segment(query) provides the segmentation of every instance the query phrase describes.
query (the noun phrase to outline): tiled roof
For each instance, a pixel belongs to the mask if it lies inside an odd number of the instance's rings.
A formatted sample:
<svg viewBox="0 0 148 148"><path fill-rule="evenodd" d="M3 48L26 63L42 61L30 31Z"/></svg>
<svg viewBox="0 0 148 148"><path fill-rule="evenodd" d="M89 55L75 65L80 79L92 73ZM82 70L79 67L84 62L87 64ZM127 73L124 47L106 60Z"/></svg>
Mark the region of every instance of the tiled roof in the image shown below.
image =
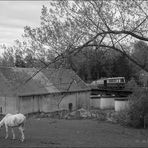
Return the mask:
<svg viewBox="0 0 148 148"><path fill-rule="evenodd" d="M4 74L0 73L0 97L11 96L15 95L14 94L14 92L12 90L13 87L11 86L7 80L3 75Z"/></svg>
<svg viewBox="0 0 148 148"><path fill-rule="evenodd" d="M32 76L39 70L38 69L32 68L25 68L7 67L0 67L0 87L2 87L1 91L0 92L0 96L3 93L7 95L23 95L40 94L53 93L69 91L77 91L84 90L88 89L87 85L71 70L65 69L52 69L46 68L48 69L44 69L40 72L38 73L33 77ZM32 77L32 79L30 79L31 77Z"/></svg>
<svg viewBox="0 0 148 148"><path fill-rule="evenodd" d="M51 83L53 83L53 84L58 90L62 92L65 91L75 91L84 90L88 89L88 87L85 83L85 82L81 80L79 76L71 70L67 69L54 69L46 68L48 69L43 69L42 71Z"/></svg>

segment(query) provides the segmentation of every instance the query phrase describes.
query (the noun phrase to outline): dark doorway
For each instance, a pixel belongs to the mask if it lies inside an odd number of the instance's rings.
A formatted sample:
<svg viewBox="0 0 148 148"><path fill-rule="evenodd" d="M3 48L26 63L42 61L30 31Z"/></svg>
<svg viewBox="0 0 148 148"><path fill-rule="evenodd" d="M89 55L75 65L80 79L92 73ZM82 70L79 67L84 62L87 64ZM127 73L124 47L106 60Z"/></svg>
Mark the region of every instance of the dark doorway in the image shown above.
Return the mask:
<svg viewBox="0 0 148 148"><path fill-rule="evenodd" d="M0 107L0 114L2 114L2 107Z"/></svg>
<svg viewBox="0 0 148 148"><path fill-rule="evenodd" d="M104 80L104 86L106 89L107 85L107 80Z"/></svg>
<svg viewBox="0 0 148 148"><path fill-rule="evenodd" d="M69 107L68 105L69 108L70 113L72 110L73 104L71 103L69 103Z"/></svg>

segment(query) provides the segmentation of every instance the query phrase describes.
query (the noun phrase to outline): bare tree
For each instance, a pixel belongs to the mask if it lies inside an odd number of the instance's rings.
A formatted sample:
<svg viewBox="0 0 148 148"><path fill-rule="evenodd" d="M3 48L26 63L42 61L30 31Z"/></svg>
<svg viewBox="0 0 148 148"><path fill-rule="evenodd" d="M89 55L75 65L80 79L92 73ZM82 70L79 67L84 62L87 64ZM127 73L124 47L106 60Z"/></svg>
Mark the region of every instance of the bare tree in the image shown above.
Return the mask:
<svg viewBox="0 0 148 148"><path fill-rule="evenodd" d="M133 62L141 68L148 71L148 68L131 55L131 47L135 41L139 40L143 41L148 42L147 32L148 32L147 26L148 22L147 7L148 9L148 2L143 0L135 1L137 0L125 1L120 1L116 0L112 1L106 1L102 0L94 1L81 1L77 0L71 1L66 0L62 1L55 1L49 2L49 7L43 6L41 13L41 26L36 28L32 28L28 26L24 27L25 34L23 35L27 40L27 46L31 50L35 50L42 51L43 54L38 55L41 56L54 55L54 58L46 64L43 60L44 65L39 72L44 68L48 67L49 65L58 61L62 64L67 59L72 56L77 55L81 51L87 47L91 47L92 49L97 50L104 48L104 50L112 49L120 53L124 54L127 58ZM32 77L38 73L37 71Z"/></svg>
<svg viewBox="0 0 148 148"><path fill-rule="evenodd" d="M43 6L42 10L41 21L41 26L37 28L25 27L25 37L29 38L40 45L40 46L45 47L56 55L59 56L62 52L67 53L64 56L74 55L80 52L84 48L89 46L90 47L99 49L100 48L112 49L124 54L129 59L141 68L142 68L148 71L148 69L140 63L130 55L130 47L136 40L140 40L148 42L147 34L148 30L147 28L148 17L147 13L148 3L142 0L136 1L137 0L127 1L106 1L102 0L96 1L71 1L66 0L62 1L58 1L50 2L50 8Z"/></svg>

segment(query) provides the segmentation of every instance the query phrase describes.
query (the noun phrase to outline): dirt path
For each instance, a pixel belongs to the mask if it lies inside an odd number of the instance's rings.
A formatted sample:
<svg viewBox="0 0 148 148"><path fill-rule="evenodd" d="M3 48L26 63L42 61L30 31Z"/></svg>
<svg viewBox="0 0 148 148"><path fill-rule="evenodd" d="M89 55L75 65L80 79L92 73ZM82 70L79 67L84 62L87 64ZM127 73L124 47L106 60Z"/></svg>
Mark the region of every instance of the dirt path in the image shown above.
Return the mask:
<svg viewBox="0 0 148 148"><path fill-rule="evenodd" d="M89 120L64 120L34 119L30 119L27 121L25 133L26 137L26 142L22 143L17 139L20 135L16 128L16 132L17 140L11 140L12 135L10 131L10 136L8 140L4 139L5 134L4 127L1 129L0 134L0 147L46 147L44 146L50 147L48 146L57 147L131 147L139 147L143 146L148 147L148 130L138 130L134 129L124 128L118 125L104 122L101 122Z"/></svg>

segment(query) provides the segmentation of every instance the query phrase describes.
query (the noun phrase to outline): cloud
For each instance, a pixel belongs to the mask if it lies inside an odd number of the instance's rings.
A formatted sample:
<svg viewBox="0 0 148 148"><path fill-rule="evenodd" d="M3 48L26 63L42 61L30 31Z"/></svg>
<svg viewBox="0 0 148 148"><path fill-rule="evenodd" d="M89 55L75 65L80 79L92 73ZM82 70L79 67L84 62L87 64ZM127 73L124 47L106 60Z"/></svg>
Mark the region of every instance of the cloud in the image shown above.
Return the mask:
<svg viewBox="0 0 148 148"><path fill-rule="evenodd" d="M0 45L5 44L8 46L12 46L14 42L14 40L23 38L21 36L22 33L23 35L23 29L21 28L13 28L13 29L10 27L5 28L7 27L0 27Z"/></svg>
<svg viewBox="0 0 148 148"><path fill-rule="evenodd" d="M46 5L47 6L49 2L47 1L0 1L0 40L0 44L13 44L14 40L21 38L21 36L23 33L24 28L25 26L38 27L40 24L40 18L42 5Z"/></svg>

